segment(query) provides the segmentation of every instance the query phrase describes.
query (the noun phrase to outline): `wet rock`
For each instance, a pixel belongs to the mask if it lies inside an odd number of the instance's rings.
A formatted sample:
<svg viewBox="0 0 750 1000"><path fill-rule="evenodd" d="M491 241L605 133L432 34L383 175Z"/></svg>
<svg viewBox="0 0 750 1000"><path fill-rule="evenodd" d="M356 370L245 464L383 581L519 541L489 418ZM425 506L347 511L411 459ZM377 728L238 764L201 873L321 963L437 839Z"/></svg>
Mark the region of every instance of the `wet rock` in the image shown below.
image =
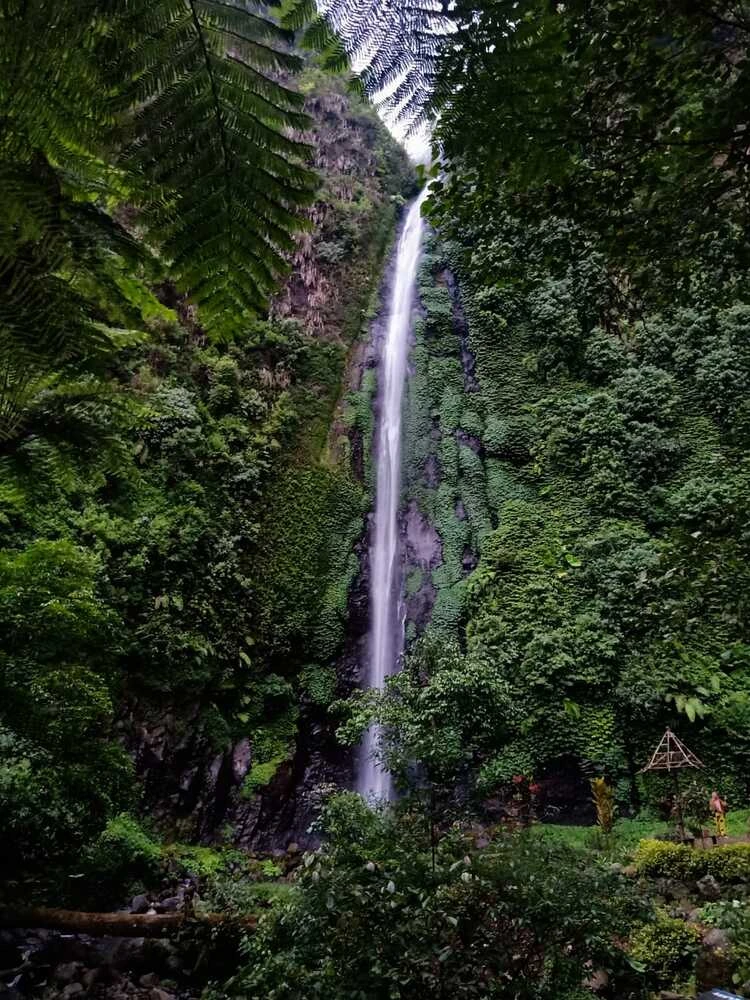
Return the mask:
<svg viewBox="0 0 750 1000"><path fill-rule="evenodd" d="M176 912L182 907L183 900L178 896L171 896L160 901L158 905L158 910L165 913Z"/></svg>
<svg viewBox="0 0 750 1000"><path fill-rule="evenodd" d="M235 745L232 752L232 773L235 783L239 785L243 782L250 768L252 754L251 749L251 744L249 738L244 738Z"/></svg>
<svg viewBox="0 0 750 1000"><path fill-rule="evenodd" d="M707 874L696 882L696 886L701 896L708 901L715 901L721 898L721 888L715 877L711 874Z"/></svg>
<svg viewBox="0 0 750 1000"><path fill-rule="evenodd" d="M160 988L153 988L149 994L149 1000L175 1000L174 994L166 992L166 991Z"/></svg>
<svg viewBox="0 0 750 1000"><path fill-rule="evenodd" d="M467 574L473 571L478 564L478 558L475 552L468 546L464 550L462 556L462 570Z"/></svg>
<svg viewBox="0 0 750 1000"><path fill-rule="evenodd" d="M154 973L147 973L140 976L139 981L140 986L145 988L158 987L160 983L160 977Z"/></svg>
<svg viewBox="0 0 750 1000"><path fill-rule="evenodd" d="M415 500L411 500L404 516L404 530L406 543L407 559L410 565L427 570L435 569L442 561L442 546L439 535L427 517L423 514Z"/></svg>
<svg viewBox="0 0 750 1000"><path fill-rule="evenodd" d="M74 982L64 987L61 994L62 1000L68 1000L73 997L84 994L84 986L79 982Z"/></svg>
<svg viewBox="0 0 750 1000"><path fill-rule="evenodd" d="M696 965L696 979L699 989L709 989L723 983L730 983L732 979L731 945L727 933L719 928L712 928L703 935L701 948Z"/></svg>
<svg viewBox="0 0 750 1000"><path fill-rule="evenodd" d="M69 962L58 966L55 970L54 975L55 981L61 985L66 985L78 980L82 976L83 970L81 963L77 962Z"/></svg>
<svg viewBox="0 0 750 1000"><path fill-rule="evenodd" d="M438 487L440 483L441 475L440 465L437 456L430 454L424 462L423 474L425 485L430 489L434 489Z"/></svg>
<svg viewBox="0 0 750 1000"><path fill-rule="evenodd" d="M104 981L114 982L120 976L115 971L104 967L92 969L85 972L81 980L86 991L90 992L95 986Z"/></svg>
<svg viewBox="0 0 750 1000"><path fill-rule="evenodd" d="M139 894L132 898L129 909L131 913L138 914L145 914L149 908L149 898L144 894Z"/></svg>
<svg viewBox="0 0 750 1000"><path fill-rule="evenodd" d="M482 443L481 439L460 428L455 433L457 442L461 446L465 446L477 454L481 454L482 450Z"/></svg>

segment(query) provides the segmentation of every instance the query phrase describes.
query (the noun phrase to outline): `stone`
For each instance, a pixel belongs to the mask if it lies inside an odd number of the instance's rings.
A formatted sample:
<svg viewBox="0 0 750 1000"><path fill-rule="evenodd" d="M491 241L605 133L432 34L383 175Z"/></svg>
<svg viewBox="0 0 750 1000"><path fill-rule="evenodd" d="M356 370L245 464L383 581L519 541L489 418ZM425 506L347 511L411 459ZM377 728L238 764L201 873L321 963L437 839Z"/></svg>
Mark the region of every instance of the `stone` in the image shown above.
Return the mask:
<svg viewBox="0 0 750 1000"><path fill-rule="evenodd" d="M720 928L710 928L702 936L702 946L698 955L695 972L697 985L701 990L710 989L720 983L731 983L732 979L733 967L731 956L731 946L727 932Z"/></svg>
<svg viewBox="0 0 750 1000"><path fill-rule="evenodd" d="M101 968L96 968L86 971L81 980L85 988L85 990L90 991L104 978L104 970ZM114 976L114 970L107 970L113 974Z"/></svg>
<svg viewBox="0 0 750 1000"><path fill-rule="evenodd" d="M300 850L299 844L295 842L291 842L287 847L287 854L291 855L298 854Z"/></svg>
<svg viewBox="0 0 750 1000"><path fill-rule="evenodd" d="M596 969L587 980L585 984L586 988L593 992L600 992L606 990L609 985L610 979L609 973L603 969Z"/></svg>
<svg viewBox="0 0 750 1000"><path fill-rule="evenodd" d="M708 873L696 882L696 886L701 896L705 899L711 901L715 901L721 898L721 888L715 877Z"/></svg>
<svg viewBox="0 0 750 1000"><path fill-rule="evenodd" d="M64 987L61 994L62 1000L69 1000L69 998L80 995L84 993L84 986L78 982L74 982Z"/></svg>
<svg viewBox="0 0 750 1000"><path fill-rule="evenodd" d="M133 897L130 904L130 912L136 914L145 914L149 908L149 902L148 897L144 894L140 894Z"/></svg>
<svg viewBox="0 0 750 1000"><path fill-rule="evenodd" d="M704 947L710 948L714 950L720 950L728 952L732 946L727 932L721 928L713 927L704 934L702 939Z"/></svg>
<svg viewBox="0 0 750 1000"><path fill-rule="evenodd" d="M55 981L61 985L70 984L78 979L82 971L81 963L75 962L69 962L58 966L55 970L54 975Z"/></svg>
<svg viewBox="0 0 750 1000"><path fill-rule="evenodd" d="M150 991L149 1000L175 1000L174 995L163 990L159 988L155 988Z"/></svg>
<svg viewBox="0 0 750 1000"><path fill-rule="evenodd" d="M173 896L162 899L158 905L161 912L176 912L181 908L183 901L181 897L177 896Z"/></svg>
<svg viewBox="0 0 750 1000"><path fill-rule="evenodd" d="M160 977L154 973L148 973L142 975L139 979L139 985L145 988L158 987L160 983Z"/></svg>
<svg viewBox="0 0 750 1000"><path fill-rule="evenodd" d="M244 738L235 745L232 751L232 772L234 780L236 784L241 784L250 768L252 753L251 744L249 738Z"/></svg>

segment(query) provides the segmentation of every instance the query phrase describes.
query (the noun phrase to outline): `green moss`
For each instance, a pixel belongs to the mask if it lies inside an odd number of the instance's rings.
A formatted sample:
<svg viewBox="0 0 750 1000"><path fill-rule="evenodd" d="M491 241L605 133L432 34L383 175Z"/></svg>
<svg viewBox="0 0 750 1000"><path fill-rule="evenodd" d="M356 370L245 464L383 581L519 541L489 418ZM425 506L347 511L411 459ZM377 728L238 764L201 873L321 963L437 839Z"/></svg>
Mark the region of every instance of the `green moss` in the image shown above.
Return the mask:
<svg viewBox="0 0 750 1000"><path fill-rule="evenodd" d="M284 752L264 762L254 763L245 778L242 788L242 797L251 798L264 788L270 784L279 768L283 764L288 760L288 753Z"/></svg>
<svg viewBox="0 0 750 1000"><path fill-rule="evenodd" d="M405 592L408 598L418 593L423 583L423 570L416 568L411 570L406 579L405 584Z"/></svg>
<svg viewBox="0 0 750 1000"><path fill-rule="evenodd" d="M214 878L228 868L235 866L247 867L247 857L240 851L229 849L220 849L199 845L172 843L164 846L162 853L162 861L168 866L169 870L183 875L187 874L199 878Z"/></svg>

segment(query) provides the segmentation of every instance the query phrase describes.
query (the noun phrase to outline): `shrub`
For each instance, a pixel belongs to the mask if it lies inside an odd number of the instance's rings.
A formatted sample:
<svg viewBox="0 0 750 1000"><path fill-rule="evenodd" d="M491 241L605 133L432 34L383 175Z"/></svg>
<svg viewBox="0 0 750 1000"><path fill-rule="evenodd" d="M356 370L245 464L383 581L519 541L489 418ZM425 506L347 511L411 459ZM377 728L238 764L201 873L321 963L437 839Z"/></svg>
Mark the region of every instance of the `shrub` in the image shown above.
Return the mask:
<svg viewBox="0 0 750 1000"><path fill-rule="evenodd" d="M400 815L370 810L351 794L333 799L323 819L326 837L322 851L308 857L287 904L265 915L243 949L245 968L228 985L224 994L250 1000L324 996L329 1000L392 997L402 1000L436 1000L447 997L513 997L519 1000L580 1000L587 995L580 987L592 968L605 969L611 977L613 996L641 997L640 984L617 942L627 938L634 920L643 921L643 909L628 884L566 850L528 838L496 838L491 850L474 852L464 839L453 834L431 843L426 825L410 810Z"/></svg>
<svg viewBox="0 0 750 1000"><path fill-rule="evenodd" d="M750 844L745 843L726 845L704 851L665 841L644 840L639 843L634 860L639 873L652 877L669 877L683 879L697 879L709 874L718 879L730 880L741 879L750 877Z"/></svg>
<svg viewBox="0 0 750 1000"><path fill-rule="evenodd" d="M732 880L750 877L750 843L735 844L725 845L705 852L706 864L706 874L710 874L719 879Z"/></svg>
<svg viewBox="0 0 750 1000"><path fill-rule="evenodd" d="M681 920L659 913L654 922L642 926L631 935L628 951L632 959L641 964L660 986L688 979L691 975L696 961L700 936L699 931Z"/></svg>
<svg viewBox="0 0 750 1000"><path fill-rule="evenodd" d="M687 846L665 841L652 840L648 839L640 842L635 853L634 862L639 872L644 875L652 877L669 877L685 879L695 875L699 866L696 852Z"/></svg>
<svg viewBox="0 0 750 1000"><path fill-rule="evenodd" d="M134 818L127 814L120 814L108 822L104 830L87 852L86 867L95 879L102 899L115 899L133 884L154 882L159 876L161 865L161 847L139 824Z"/></svg>

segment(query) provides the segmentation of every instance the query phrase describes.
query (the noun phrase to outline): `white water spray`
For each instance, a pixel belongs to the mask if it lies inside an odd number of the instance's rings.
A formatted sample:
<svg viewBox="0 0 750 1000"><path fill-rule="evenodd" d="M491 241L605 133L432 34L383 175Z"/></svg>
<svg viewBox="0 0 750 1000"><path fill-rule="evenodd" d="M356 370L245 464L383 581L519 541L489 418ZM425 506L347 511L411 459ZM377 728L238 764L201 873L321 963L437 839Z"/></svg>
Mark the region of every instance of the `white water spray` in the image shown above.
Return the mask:
<svg viewBox="0 0 750 1000"><path fill-rule="evenodd" d="M368 663L365 681L367 687L382 688L386 679L396 668L403 649L404 631L400 608L402 580L398 521L401 485L402 406L411 333L417 269L421 248L423 226L420 207L426 195L426 189L410 207L401 234L396 255L394 280L389 307L388 322L379 371L379 389L380 409L376 440L377 475L374 520L370 557L371 571L370 595L371 625ZM366 732L360 752L356 789L368 798L388 800L391 796L391 778L373 759L379 736L376 726Z"/></svg>

